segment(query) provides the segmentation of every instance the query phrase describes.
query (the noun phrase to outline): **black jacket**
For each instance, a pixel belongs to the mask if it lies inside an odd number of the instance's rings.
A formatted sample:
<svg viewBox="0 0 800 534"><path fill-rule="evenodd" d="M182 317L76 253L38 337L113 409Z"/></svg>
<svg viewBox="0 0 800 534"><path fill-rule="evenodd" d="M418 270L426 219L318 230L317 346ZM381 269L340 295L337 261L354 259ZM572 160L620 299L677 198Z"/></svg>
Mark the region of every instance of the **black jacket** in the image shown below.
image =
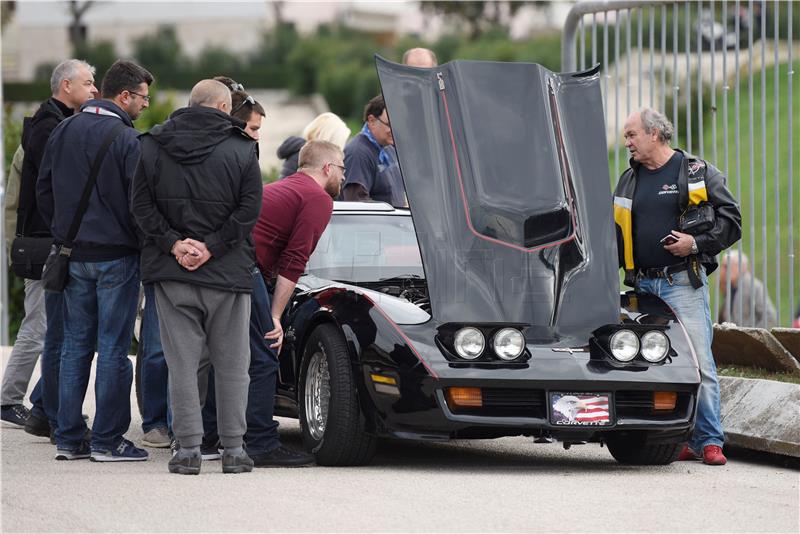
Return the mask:
<svg viewBox="0 0 800 534"><path fill-rule="evenodd" d="M24 120L21 144L24 154L20 185L16 232L21 235L32 237L51 237L50 227L40 215L36 195L36 184L46 144L51 134L61 121L73 114L73 110L55 98L51 98L42 103L34 115Z"/></svg>
<svg viewBox="0 0 800 534"><path fill-rule="evenodd" d="M142 282L175 281L235 292L251 292L252 278L249 269L256 262L251 234L261 207L262 184L255 143L229 116L213 108L192 107L176 110L165 123L140 136L142 155L134 177L132 212L144 235L144 244L141 254ZM204 242L212 254L212 258L195 271L188 271L179 265L170 252L176 240L191 238Z"/></svg>
<svg viewBox="0 0 800 534"><path fill-rule="evenodd" d="M291 136L284 141L277 150L278 157L285 160L280 174L278 179L282 179L297 172L299 157L299 152L306 143L305 139L295 136Z"/></svg>
<svg viewBox="0 0 800 534"><path fill-rule="evenodd" d="M40 214L48 224L56 241L63 242L66 238L99 148L121 121L125 126L110 145L101 165L97 180L77 234L71 258L77 261L107 261L138 253L139 240L130 211L130 185L139 156L138 134L126 112L109 100L96 99L83 104L80 112L61 122L51 135L47 143L37 182L37 196Z"/></svg>
<svg viewBox="0 0 800 534"><path fill-rule="evenodd" d="M719 169L698 157L681 150L675 149L684 155L678 180L679 204L681 210L685 210L688 205L708 202L713 205L715 213L715 226L705 233L694 236L698 249L697 259L705 266L707 274L711 274L717 267L716 255L733 244L741 238L741 216L738 204L726 186L726 178ZM633 287L636 267L634 263L633 245L632 206L637 177L640 164L631 159L630 168L623 172L614 193L614 214L617 231L617 238L620 267L625 268L625 284ZM676 213L676 219L680 214Z"/></svg>

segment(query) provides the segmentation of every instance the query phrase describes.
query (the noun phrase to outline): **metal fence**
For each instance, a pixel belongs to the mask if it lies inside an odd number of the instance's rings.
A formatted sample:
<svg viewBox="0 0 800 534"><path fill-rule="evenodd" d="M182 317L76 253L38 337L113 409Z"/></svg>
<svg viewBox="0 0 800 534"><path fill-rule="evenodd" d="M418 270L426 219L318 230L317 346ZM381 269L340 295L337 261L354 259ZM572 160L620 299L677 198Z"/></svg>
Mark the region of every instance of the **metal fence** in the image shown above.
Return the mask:
<svg viewBox="0 0 800 534"><path fill-rule="evenodd" d="M715 164L728 178L728 186L741 205L743 237L731 250L730 266L721 282L716 274L712 278L712 318L717 322L719 310L742 326L769 327L767 315L757 320L756 309L775 303L777 326L789 326L798 312L798 252L800 245L798 188L800 144L794 137L793 122L800 122L800 94L793 83L794 63L800 59L798 36L792 32L800 7L791 1L749 1L694 2L636 1L580 2L573 7L565 24L562 40L562 71L568 72L601 65L611 175L615 183L628 164L621 131L626 115L645 105L659 109L670 117L675 127L674 144ZM731 271L743 273L739 280L750 284L749 299L738 298L731 310ZM758 294L758 280L766 290Z"/></svg>

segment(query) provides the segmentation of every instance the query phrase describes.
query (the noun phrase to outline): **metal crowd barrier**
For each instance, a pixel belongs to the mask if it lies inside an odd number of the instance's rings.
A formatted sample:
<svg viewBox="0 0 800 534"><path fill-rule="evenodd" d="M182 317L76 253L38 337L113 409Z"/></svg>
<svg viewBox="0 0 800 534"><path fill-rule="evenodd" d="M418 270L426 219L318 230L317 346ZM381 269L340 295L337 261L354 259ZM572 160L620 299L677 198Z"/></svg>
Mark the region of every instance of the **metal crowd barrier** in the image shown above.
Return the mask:
<svg viewBox="0 0 800 534"><path fill-rule="evenodd" d="M793 84L793 61L798 59L800 48L792 23L799 5L783 1L595 1L579 2L572 8L565 23L562 40L562 71L568 72L585 69L600 63L611 172L615 182L628 164L621 131L626 115L646 105L663 111L675 124L674 146L683 148L715 164L728 178L728 186L741 205L743 238L732 249L738 252L730 262L743 272L743 254L749 256L749 271L743 277L753 286L759 279L766 289L757 303L752 292L748 303L738 298L737 309L731 310L730 270L720 283L718 274L711 277L712 319L717 322L719 310L739 317L739 326L753 327L790 326L798 310L798 252L799 246L797 184L793 183L800 177L798 141L793 137L793 116L797 120L800 96ZM766 307L768 298L775 304L777 324L767 324L766 316L756 321L756 306ZM755 84L760 84L760 98L754 102ZM787 129L779 128L783 117ZM769 159L775 168L768 172ZM710 137L702 135L710 127ZM772 129L772 144L767 143Z"/></svg>

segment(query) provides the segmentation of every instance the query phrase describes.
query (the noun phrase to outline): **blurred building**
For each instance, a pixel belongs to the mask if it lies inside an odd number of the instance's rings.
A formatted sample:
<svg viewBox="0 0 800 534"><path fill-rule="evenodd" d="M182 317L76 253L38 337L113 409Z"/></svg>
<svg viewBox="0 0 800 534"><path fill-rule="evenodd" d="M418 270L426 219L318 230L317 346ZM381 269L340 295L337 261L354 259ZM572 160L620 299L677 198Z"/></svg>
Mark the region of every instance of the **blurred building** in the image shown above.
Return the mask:
<svg viewBox="0 0 800 534"><path fill-rule="evenodd" d="M257 46L264 31L273 26L277 19L293 23L301 34L313 33L320 24L336 22L350 28L374 33L383 41L390 41L402 35L413 34L428 40L435 40L442 32L457 29L456 22L422 13L418 1L373 1L353 0L337 2L262 1L240 2L190 2L158 1L120 2L94 1L82 17L83 31L90 41L111 41L120 57L131 57L134 39L153 33L158 25L174 25L183 52L190 58L196 57L205 48L211 46L223 47L233 52L250 52ZM70 55L69 27L72 20L68 1L16 1L11 16L4 21L2 35L2 78L6 81L31 81L39 65L57 63ZM529 5L519 11L510 25L511 38L525 37L545 27L560 28L572 3L554 3L544 6Z"/></svg>

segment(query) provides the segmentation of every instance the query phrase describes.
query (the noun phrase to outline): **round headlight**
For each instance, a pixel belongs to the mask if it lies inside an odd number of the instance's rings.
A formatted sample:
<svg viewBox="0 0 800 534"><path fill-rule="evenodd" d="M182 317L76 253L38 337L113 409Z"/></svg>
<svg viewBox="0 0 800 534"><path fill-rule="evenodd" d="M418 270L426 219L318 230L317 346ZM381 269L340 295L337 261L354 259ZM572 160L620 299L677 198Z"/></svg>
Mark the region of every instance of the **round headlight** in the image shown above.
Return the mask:
<svg viewBox="0 0 800 534"><path fill-rule="evenodd" d="M525 348L525 340L523 334L518 330L514 328L503 328L496 333L493 339L493 348L498 357L506 361L514 360L522 354Z"/></svg>
<svg viewBox="0 0 800 534"><path fill-rule="evenodd" d="M669 347L669 342L667 336L661 331L653 330L643 334L641 341L641 351L642 355L647 361L655 363L664 359L668 353Z"/></svg>
<svg viewBox="0 0 800 534"><path fill-rule="evenodd" d="M636 334L630 330L623 329L618 331L611 336L609 343L610 349L614 358L623 362L628 362L634 359L639 351L639 340Z"/></svg>
<svg viewBox="0 0 800 534"><path fill-rule="evenodd" d="M458 355L462 358L470 360L476 359L482 354L485 347L485 339L481 331L473 327L466 327L461 329L456 333L454 343L455 349Z"/></svg>

